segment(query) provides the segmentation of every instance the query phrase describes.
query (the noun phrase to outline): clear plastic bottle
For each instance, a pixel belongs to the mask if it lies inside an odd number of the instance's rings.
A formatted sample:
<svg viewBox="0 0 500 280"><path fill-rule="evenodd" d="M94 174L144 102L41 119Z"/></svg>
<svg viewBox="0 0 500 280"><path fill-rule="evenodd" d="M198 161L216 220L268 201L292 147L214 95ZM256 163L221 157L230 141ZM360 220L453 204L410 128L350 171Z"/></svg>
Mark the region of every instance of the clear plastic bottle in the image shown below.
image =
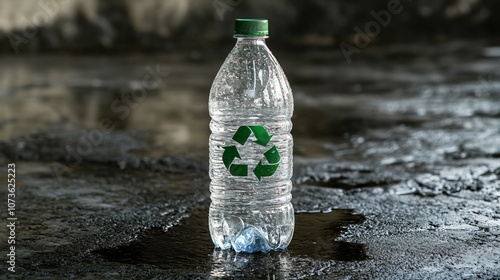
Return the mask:
<svg viewBox="0 0 500 280"><path fill-rule="evenodd" d="M293 142L290 132L292 128L293 99L292 92L284 72L266 45L265 40L268 36L268 22L264 19L237 19L235 23L235 32L236 44L221 67L214 81L210 92L209 109L211 119L210 128L212 132L209 142L210 153L211 203L209 214L210 233L215 246L222 249L232 248L238 252L252 252L285 249L291 241L294 229L294 211L291 203Z"/></svg>

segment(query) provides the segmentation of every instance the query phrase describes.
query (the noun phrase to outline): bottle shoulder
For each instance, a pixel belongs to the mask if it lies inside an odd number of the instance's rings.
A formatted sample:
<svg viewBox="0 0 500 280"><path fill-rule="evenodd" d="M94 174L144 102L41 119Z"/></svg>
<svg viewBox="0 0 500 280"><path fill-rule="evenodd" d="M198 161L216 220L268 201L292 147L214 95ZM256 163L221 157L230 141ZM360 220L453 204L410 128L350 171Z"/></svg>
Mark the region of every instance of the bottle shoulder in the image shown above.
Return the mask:
<svg viewBox="0 0 500 280"><path fill-rule="evenodd" d="M265 44L245 45L236 44L221 67L213 83L210 91L209 106L211 110L224 109L230 109L239 110L253 108L257 109L268 108L273 108L287 111L293 109L293 97L291 89L285 74L278 62L271 52Z"/></svg>

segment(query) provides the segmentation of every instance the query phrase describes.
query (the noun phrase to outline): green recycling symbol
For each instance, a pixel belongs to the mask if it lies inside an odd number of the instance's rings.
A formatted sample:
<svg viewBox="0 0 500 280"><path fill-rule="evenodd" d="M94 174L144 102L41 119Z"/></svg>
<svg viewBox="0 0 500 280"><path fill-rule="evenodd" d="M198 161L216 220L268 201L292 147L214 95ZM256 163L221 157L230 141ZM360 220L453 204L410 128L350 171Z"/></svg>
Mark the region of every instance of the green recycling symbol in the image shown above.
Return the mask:
<svg viewBox="0 0 500 280"><path fill-rule="evenodd" d="M259 145L266 147L272 137L263 126L240 126L234 135L232 139L243 146L249 137L253 133L257 140L253 142ZM261 160L253 170L253 172L260 181L262 177L268 176L272 176L276 171L279 166L280 160L280 156L276 146L273 145L270 149L265 152L264 155L269 164L263 164ZM232 176L248 176L248 165L244 164L233 164L233 160L236 158L241 159L240 155L235 145L223 147L224 151L222 156L223 162Z"/></svg>

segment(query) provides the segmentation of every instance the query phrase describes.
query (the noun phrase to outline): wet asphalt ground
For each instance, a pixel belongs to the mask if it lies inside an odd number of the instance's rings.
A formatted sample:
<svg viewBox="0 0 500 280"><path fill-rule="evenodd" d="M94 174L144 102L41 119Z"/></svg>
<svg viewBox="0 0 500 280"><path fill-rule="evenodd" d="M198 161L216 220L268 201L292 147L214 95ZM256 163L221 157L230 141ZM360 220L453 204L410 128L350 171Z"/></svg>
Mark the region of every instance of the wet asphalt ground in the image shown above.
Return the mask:
<svg viewBox="0 0 500 280"><path fill-rule="evenodd" d="M215 52L207 50L183 51L163 55L101 56L8 56L2 58L0 82L0 166L4 166L0 180L7 182L7 163L16 163L16 273L6 271L7 227L0 227L2 266L1 278L53 279L88 278L189 279L195 278L318 279L500 279L500 55L498 49L470 43L455 43L437 47L421 46L398 46L366 50L349 64L332 49L306 52L274 51L291 83L295 96L293 202L296 213L296 232L288 250L266 254L238 254L214 249L208 233L207 212L210 201L208 187L208 93L212 80L229 49ZM3 202L8 194L4 186L0 191ZM1 218L6 224L8 212L1 210ZM151 78L146 88L143 81L148 74Z"/></svg>

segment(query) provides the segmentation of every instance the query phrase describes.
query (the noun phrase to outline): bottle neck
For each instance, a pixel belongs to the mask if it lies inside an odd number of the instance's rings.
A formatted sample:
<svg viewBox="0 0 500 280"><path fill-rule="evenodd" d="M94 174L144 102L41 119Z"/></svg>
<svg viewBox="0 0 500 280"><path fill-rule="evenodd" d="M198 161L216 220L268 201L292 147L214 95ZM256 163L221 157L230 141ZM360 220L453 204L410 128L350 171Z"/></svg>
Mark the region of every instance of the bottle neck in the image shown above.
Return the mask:
<svg viewBox="0 0 500 280"><path fill-rule="evenodd" d="M267 36L248 36L238 35L234 35L234 39L235 37L237 40L237 44L241 44L258 45L265 45L265 39L269 37Z"/></svg>

